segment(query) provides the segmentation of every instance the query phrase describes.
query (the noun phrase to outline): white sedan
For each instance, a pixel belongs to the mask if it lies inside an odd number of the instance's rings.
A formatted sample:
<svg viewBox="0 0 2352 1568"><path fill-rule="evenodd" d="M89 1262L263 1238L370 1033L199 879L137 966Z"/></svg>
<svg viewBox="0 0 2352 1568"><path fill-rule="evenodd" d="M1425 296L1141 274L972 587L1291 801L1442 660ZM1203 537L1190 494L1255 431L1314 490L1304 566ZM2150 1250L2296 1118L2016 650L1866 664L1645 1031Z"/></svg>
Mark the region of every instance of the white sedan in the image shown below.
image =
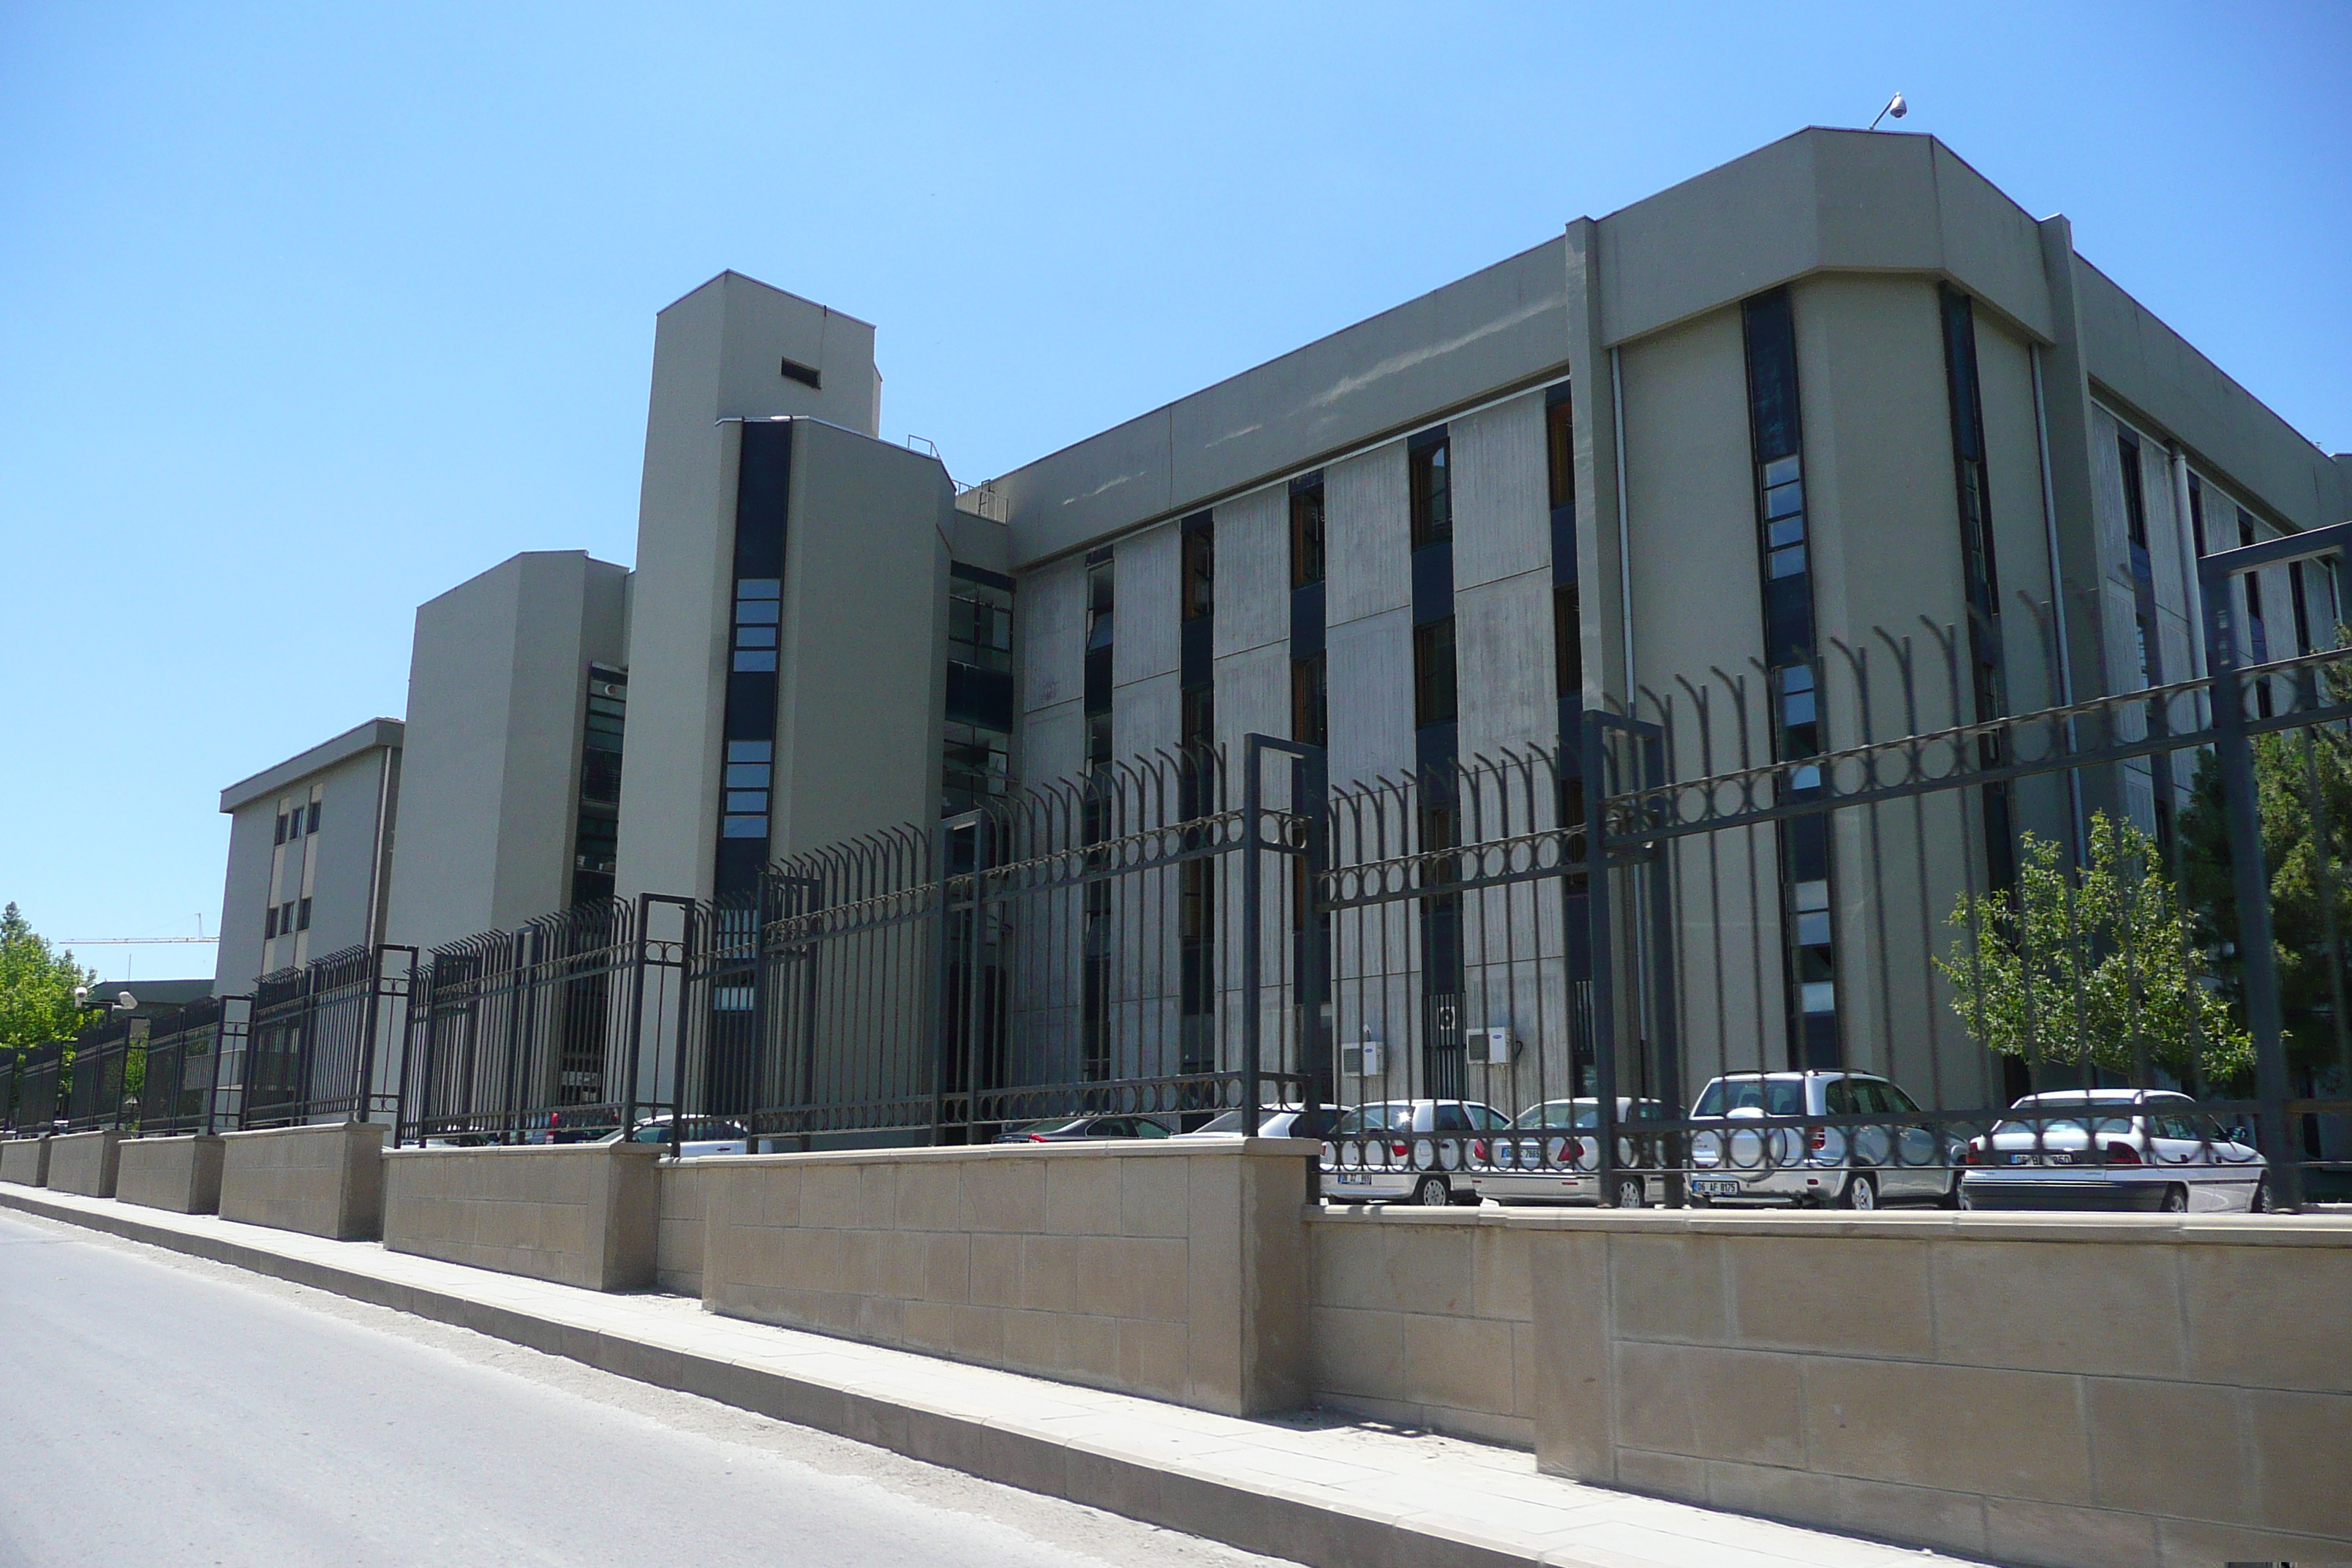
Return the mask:
<svg viewBox="0 0 2352 1568"><path fill-rule="evenodd" d="M2109 1089L2044 1093L2019 1100L1988 1134L1971 1140L1961 1154L1960 1206L1970 1209L2046 1209L2168 1212L2260 1212L2266 1207L2265 1162L2243 1129L2222 1129L2187 1095L2172 1091Z"/></svg>

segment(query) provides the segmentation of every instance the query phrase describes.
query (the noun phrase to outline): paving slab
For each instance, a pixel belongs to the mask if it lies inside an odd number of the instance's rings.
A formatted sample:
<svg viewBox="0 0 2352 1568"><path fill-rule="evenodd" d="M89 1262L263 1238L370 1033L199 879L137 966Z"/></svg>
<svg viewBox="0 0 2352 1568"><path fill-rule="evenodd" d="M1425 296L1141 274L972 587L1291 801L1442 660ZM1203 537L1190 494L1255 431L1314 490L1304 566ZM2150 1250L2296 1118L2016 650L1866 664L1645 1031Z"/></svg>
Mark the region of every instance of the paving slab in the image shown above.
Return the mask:
<svg viewBox="0 0 2352 1568"><path fill-rule="evenodd" d="M1891 1568L1899 1564L1969 1564L1963 1559L1541 1476L1532 1454L1315 1412L1248 1420L705 1313L694 1299L652 1293L608 1294L383 1250L379 1243L330 1239L0 1183L1 1205L416 1314L958 1469L1319 1568Z"/></svg>

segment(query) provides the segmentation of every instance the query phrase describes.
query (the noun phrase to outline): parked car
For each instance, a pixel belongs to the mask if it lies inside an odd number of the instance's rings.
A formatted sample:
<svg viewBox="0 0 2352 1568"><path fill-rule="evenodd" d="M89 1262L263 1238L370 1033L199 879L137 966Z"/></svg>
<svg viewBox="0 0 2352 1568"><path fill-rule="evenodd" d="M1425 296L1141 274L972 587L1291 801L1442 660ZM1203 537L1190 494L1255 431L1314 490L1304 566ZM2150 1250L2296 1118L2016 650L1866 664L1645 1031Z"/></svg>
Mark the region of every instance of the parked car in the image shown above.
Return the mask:
<svg viewBox="0 0 2352 1568"><path fill-rule="evenodd" d="M2022 1098L2011 1106L2009 1116L1963 1149L1960 1206L1972 1209L2003 1208L2184 1212L2261 1212L2267 1207L2266 1163L2246 1128L2223 1128L2185 1094L2172 1091L2113 1089L2044 1093Z"/></svg>
<svg viewBox="0 0 2352 1568"><path fill-rule="evenodd" d="M1286 1104L1277 1107L1262 1107L1257 1136L1271 1138L1283 1138L1311 1135L1294 1131L1306 1114L1304 1107L1297 1104ZM1176 1141L1239 1136L1244 1124L1244 1111L1233 1110L1222 1113L1199 1128L1174 1135ZM1336 1120L1341 1112L1339 1106L1327 1105L1322 1108L1327 1120Z"/></svg>
<svg viewBox="0 0 2352 1568"><path fill-rule="evenodd" d="M684 1157L745 1153L751 1151L751 1135L740 1122L722 1118L688 1116L681 1128L680 1154ZM634 1143L667 1145L670 1142L672 1118L667 1112L637 1121L629 1139ZM622 1137L617 1128L604 1136L603 1142L616 1142Z"/></svg>
<svg viewBox="0 0 2352 1568"><path fill-rule="evenodd" d="M1480 1197L1505 1203L1532 1202L1600 1204L1598 1130L1601 1102L1597 1097L1549 1100L1524 1110L1511 1121L1514 1136L1474 1141L1470 1187ZM1615 1184L1618 1207L1645 1207L1654 1193L1653 1179L1642 1173L1665 1164L1657 1137L1638 1135L1619 1136ZM1621 1124L1675 1120L1676 1113L1659 1100L1620 1097L1616 1114Z"/></svg>
<svg viewBox="0 0 2352 1568"><path fill-rule="evenodd" d="M1956 1202L1960 1141L1937 1130L1909 1095L1890 1081L1874 1075L1820 1069L1727 1075L1709 1081L1693 1106L1692 1121L1717 1124L1692 1133L1688 1191L1694 1204L1829 1205L1867 1211L1886 1203L1929 1203L1948 1206ZM1882 1114L1885 1122L1832 1126L1742 1127L1744 1121Z"/></svg>
<svg viewBox="0 0 2352 1568"><path fill-rule="evenodd" d="M612 1108L600 1106L548 1111L530 1118L525 1125L522 1136L525 1142L562 1144L606 1141L619 1130L620 1115Z"/></svg>
<svg viewBox="0 0 2352 1568"><path fill-rule="evenodd" d="M996 1142L1052 1142L1105 1139L1167 1139L1171 1135L1168 1127L1156 1119L1132 1115L1089 1115L1074 1118L1048 1119L1009 1129L996 1136Z"/></svg>
<svg viewBox="0 0 2352 1568"><path fill-rule="evenodd" d="M1326 1138L1322 1164L1322 1193L1327 1198L1349 1203L1409 1201L1428 1207L1478 1201L1468 1182L1474 1136L1508 1131L1510 1120L1486 1104L1452 1100L1413 1100L1370 1103L1343 1111Z"/></svg>

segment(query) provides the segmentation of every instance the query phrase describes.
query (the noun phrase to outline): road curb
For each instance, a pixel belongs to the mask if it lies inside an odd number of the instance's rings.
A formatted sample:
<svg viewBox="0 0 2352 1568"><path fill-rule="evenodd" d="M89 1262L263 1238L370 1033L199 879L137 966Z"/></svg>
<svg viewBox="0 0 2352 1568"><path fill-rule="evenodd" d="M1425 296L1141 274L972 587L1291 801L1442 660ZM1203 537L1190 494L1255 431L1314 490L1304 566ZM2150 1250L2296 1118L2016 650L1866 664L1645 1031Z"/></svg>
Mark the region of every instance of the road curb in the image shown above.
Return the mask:
<svg viewBox="0 0 2352 1568"><path fill-rule="evenodd" d="M1603 1568L1601 1561L1572 1552L1520 1550L1492 1541L1473 1541L1368 1506L1360 1511L1285 1491L1276 1480L1255 1488L1187 1471L1181 1462L1154 1464L919 1405L564 1323L457 1295L219 1238L186 1234L129 1211L91 1211L14 1184L0 1186L0 1205L467 1329L648 1384L682 1392L1035 1493L1062 1499L1254 1552L1328 1568Z"/></svg>

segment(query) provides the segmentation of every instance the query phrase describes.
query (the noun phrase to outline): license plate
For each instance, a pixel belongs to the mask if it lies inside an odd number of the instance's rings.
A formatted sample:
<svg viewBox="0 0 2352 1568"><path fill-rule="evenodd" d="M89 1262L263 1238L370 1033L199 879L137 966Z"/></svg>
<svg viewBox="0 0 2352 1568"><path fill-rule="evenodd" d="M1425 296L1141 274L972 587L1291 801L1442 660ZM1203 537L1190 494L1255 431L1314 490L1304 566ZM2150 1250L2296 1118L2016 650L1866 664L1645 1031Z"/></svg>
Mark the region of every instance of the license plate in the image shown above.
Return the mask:
<svg viewBox="0 0 2352 1568"><path fill-rule="evenodd" d="M1695 1194L1710 1196L1725 1196L1737 1195L1740 1190L1740 1184L1734 1180L1694 1180L1689 1183L1689 1189Z"/></svg>
<svg viewBox="0 0 2352 1568"><path fill-rule="evenodd" d="M1366 1174L1356 1174L1339 1173L1336 1179L1341 1184L1369 1185L1371 1178Z"/></svg>

